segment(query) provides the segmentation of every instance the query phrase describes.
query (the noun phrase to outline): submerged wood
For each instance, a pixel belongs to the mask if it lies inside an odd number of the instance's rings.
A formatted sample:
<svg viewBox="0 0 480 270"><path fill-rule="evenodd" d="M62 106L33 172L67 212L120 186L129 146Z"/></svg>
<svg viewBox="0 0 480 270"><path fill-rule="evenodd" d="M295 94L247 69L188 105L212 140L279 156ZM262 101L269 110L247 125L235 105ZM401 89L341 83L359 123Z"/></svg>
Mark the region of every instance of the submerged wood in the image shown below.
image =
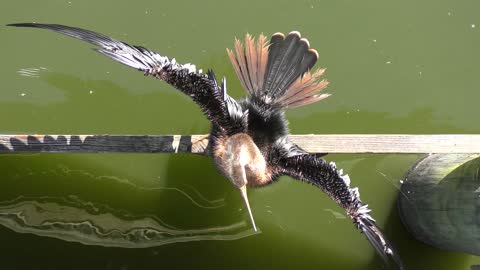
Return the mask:
<svg viewBox="0 0 480 270"><path fill-rule="evenodd" d="M44 152L97 153L121 152L126 153L186 153L205 154L208 147L208 135L0 135L0 153L37 153ZM354 134L342 135L330 134L328 135L290 135L291 140L307 151L313 153L480 153L480 135L455 134L451 135L419 135L397 134Z"/></svg>

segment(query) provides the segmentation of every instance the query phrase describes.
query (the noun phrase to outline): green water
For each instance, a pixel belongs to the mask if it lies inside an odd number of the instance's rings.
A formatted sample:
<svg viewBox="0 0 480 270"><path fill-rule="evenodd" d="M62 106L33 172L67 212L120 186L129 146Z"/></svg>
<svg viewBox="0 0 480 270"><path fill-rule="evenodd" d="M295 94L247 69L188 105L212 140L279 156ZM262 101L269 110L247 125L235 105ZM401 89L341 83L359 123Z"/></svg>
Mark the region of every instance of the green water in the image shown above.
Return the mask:
<svg viewBox="0 0 480 270"><path fill-rule="evenodd" d="M145 46L183 62L192 62L203 68L214 68L218 75L227 75L230 94L239 98L243 93L224 50L232 46L234 37L241 37L248 32L254 34L299 30L320 53L320 66L327 67L326 77L332 82L328 90L333 96L320 103L289 111L288 116L292 133L480 133L477 119L480 80L477 73L480 56L480 3L476 1L318 1L77 1L3 1L0 5L0 24L35 21L71 25L95 30L132 43ZM199 234L206 239L225 239L180 242L138 249L84 245L0 228L2 269L24 268L29 269L157 269L161 268L256 269L263 267L282 269L383 269L383 265L365 238L355 230L350 221L334 214L342 211L321 192L310 186L286 178L267 188L249 191L251 203L261 234L252 234L239 196L215 170L208 159L183 155L42 155L0 156L0 205L11 205L17 202L34 202L32 208L40 213L53 204L51 219L72 219L86 213L68 212L81 204L89 214L101 213L108 216L102 225L116 227L111 215L129 220L150 218L169 228L176 228L180 235L167 235L170 240ZM194 103L170 87L102 57L89 50L89 45L47 31L0 27L0 75L3 84L0 96L1 133L74 134L200 134L209 132L209 125ZM480 258L452 252L441 251L418 242L408 235L398 218L395 205L399 183L418 155L329 155L352 177L352 184L359 187L363 201L369 204L378 223L395 244L409 269L462 270L480 262ZM216 233L204 232L205 228L217 228Z"/></svg>

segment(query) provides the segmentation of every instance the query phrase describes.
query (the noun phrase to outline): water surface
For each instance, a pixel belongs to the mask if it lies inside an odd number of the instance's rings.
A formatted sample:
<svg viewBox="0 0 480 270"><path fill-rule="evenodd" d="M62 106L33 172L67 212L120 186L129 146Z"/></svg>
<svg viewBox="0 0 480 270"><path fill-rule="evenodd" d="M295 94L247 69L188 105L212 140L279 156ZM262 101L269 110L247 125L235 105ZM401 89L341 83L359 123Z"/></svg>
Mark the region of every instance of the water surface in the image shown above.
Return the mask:
<svg viewBox="0 0 480 270"><path fill-rule="evenodd" d="M326 77L332 82L328 90L333 96L320 103L289 111L291 133L480 133L478 122L480 39L479 3L475 1L318 1L128 1L24 0L3 2L0 11L0 23L35 22L60 23L95 30L125 41L148 47L182 62L192 62L205 69L212 68L221 76L227 76L230 94L237 98L244 94L225 53L225 48L232 46L234 38L250 34L300 31L320 53L320 66L327 67ZM180 236L202 235L210 236L208 229L217 228L215 234L225 241L183 238L189 240L137 249L98 246L100 239L89 239L87 245L0 228L2 264L24 268L133 269L173 268L256 269L263 267L282 269L383 269L383 265L363 235L359 234L337 206L318 190L288 178L266 188L249 191L251 203L261 234L252 234L239 196L215 170L207 158L184 155L43 155L1 156L0 206L30 207L38 220L72 221L86 215L103 214L107 220L95 220L104 227L127 226L122 222L112 225L113 220L141 221L152 227L180 231ZM2 42L0 73L3 87L0 95L1 133L74 134L200 134L208 132L210 126L194 103L170 87L100 56L89 49L89 45L46 31L0 27L0 38ZM369 204L378 223L397 246L409 269L470 269L471 264L480 264L480 258L457 253L441 251L418 242L411 238L400 223L395 206L400 181L418 155L329 155L328 159L333 160L351 176L352 184L359 187L363 201ZM66 227L49 224L60 232Z"/></svg>

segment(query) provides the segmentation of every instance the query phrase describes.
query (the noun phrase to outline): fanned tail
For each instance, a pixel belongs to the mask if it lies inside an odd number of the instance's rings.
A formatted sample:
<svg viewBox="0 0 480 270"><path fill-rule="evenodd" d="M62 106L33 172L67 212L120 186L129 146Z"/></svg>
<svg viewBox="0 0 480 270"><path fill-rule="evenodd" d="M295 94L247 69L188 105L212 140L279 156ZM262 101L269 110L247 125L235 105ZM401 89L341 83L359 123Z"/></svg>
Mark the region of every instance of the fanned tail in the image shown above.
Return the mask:
<svg viewBox="0 0 480 270"><path fill-rule="evenodd" d="M249 95L266 104L270 104L286 108L292 108L310 104L330 96L329 94L320 94L318 93L328 85L328 80L319 80L319 77L324 74L325 69L319 69L311 74L311 70L318 58L318 54L316 50L310 48L308 40L301 37L300 32L294 31L285 36L283 33L275 33L272 37L269 44L267 46L265 36L261 35L257 41L249 34L246 35L244 46L239 40L235 40L235 53L227 48L228 54L239 79L242 85L247 91Z"/></svg>

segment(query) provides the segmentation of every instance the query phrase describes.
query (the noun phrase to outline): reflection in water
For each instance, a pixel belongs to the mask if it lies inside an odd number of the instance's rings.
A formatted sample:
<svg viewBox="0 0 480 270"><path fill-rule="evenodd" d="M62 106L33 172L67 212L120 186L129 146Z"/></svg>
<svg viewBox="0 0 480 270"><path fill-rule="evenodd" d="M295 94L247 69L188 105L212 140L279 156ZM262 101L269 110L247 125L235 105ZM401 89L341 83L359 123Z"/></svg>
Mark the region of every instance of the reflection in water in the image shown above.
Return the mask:
<svg viewBox="0 0 480 270"><path fill-rule="evenodd" d="M120 160L112 163L118 166L112 171L101 165L106 156L100 157L93 155L36 155L3 157L0 168L5 174L0 184L0 224L20 233L28 233L91 245L131 248L139 248L156 246L179 242L206 240L234 240L255 234L244 219L233 218L229 220L225 212L230 212L223 197L215 195L215 199L197 183L185 183L178 175L176 166L187 167L190 162L188 158L182 159L167 157L168 162L163 169L168 173L166 180L175 183L163 183L152 181L146 185L140 180L125 173ZM129 162L158 162L158 155L111 155L111 159L121 157ZM200 172L195 176L201 179L210 177ZM211 178L212 183L220 180Z"/></svg>
<svg viewBox="0 0 480 270"><path fill-rule="evenodd" d="M201 229L183 230L169 226L154 216L131 216L125 213L100 210L109 208L89 202L82 201L77 197L71 196L66 198L41 197L37 198L18 197L17 200L1 202L0 211L0 224L22 233L31 233L42 236L47 236L91 245L112 246L131 248L138 248L156 246L171 243L204 240L232 240L247 236L254 233L245 230L246 222L241 222L225 226Z"/></svg>
<svg viewBox="0 0 480 270"><path fill-rule="evenodd" d="M195 195L191 195L187 192L179 188L171 187L157 187L147 188L141 187L132 182L125 178L121 178L117 176L104 175L98 176L83 170L72 170L67 167L63 165L59 165L58 167L61 171L67 175L80 174L93 179L101 181L104 180L109 180L124 184L129 185L133 188L148 191L173 191L177 192L181 195L190 200L192 204L200 208L208 209L212 209L219 208L224 206L224 199L213 200L209 200L204 197L199 191L189 185L188 186L194 191ZM203 202L196 201L199 199L203 201ZM197 199L193 197L199 197Z"/></svg>
<svg viewBox="0 0 480 270"><path fill-rule="evenodd" d="M44 70L46 70L48 69L44 67L40 67L38 68L22 68L17 71L18 74L22 76L28 77L39 78L40 76L40 72Z"/></svg>

